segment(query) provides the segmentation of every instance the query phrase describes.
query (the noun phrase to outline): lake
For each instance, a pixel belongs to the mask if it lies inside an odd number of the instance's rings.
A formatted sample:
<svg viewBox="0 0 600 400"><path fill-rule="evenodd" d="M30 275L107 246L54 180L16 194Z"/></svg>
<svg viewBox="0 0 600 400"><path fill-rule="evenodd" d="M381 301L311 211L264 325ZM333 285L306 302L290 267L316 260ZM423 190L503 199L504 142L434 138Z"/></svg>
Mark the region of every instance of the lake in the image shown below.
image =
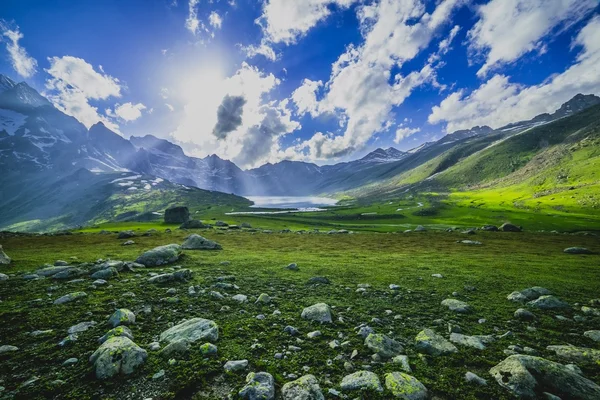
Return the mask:
<svg viewBox="0 0 600 400"><path fill-rule="evenodd" d="M248 199L255 203L252 207L259 208L303 209L308 208L315 208L329 206L333 206L337 203L336 199L323 197L307 196L247 196Z"/></svg>

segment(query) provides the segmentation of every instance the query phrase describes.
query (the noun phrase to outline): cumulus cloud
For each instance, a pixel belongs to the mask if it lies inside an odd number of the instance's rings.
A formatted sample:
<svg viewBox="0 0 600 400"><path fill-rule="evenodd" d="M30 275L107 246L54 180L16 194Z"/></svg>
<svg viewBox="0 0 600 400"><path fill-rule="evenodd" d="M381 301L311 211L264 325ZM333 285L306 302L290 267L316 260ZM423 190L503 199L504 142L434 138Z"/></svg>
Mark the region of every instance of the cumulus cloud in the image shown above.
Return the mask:
<svg viewBox="0 0 600 400"><path fill-rule="evenodd" d="M302 116L307 113L316 116L317 114L318 104L316 92L323 86L323 81L313 81L309 79L304 79L301 86L299 87L293 92L291 97L298 110L298 115Z"/></svg>
<svg viewBox="0 0 600 400"><path fill-rule="evenodd" d="M257 46L252 45L246 46L240 46L241 50L245 53L248 58L253 58L259 55L263 56L267 59L273 61L277 60L277 55L271 45L264 40Z"/></svg>
<svg viewBox="0 0 600 400"><path fill-rule="evenodd" d="M342 135L319 132L310 139L296 146L297 150L307 151L312 159L327 159L345 156L363 147L375 134L387 130L393 123L392 109L404 102L414 89L427 83L441 87L437 82L436 70L440 55L446 51L460 28L454 26L445 42L441 44L426 65L405 75L398 73L392 77L392 69L403 65L429 46L434 37L448 21L453 11L463 4L464 0L447 0L441 3L429 14L420 0L382 0L377 3L360 7L357 12L364 41L359 47L350 45L332 66L331 76L325 87L326 93L316 106L313 98L306 96L309 88L304 83L298 90L305 95L298 110L313 114L336 113L346 128Z"/></svg>
<svg viewBox="0 0 600 400"><path fill-rule="evenodd" d="M579 93L600 93L600 17L596 16L583 27L574 40L571 46L580 50L574 63L562 73L553 75L546 81L538 85L527 86L512 82L508 76L497 74L470 93L465 90L459 90L449 95L437 106L433 107L428 119L431 124L446 123L446 131L450 132L461 129L467 129L477 125L487 125L496 128L518 120L526 120L542 113L550 113L556 110L560 105Z"/></svg>
<svg viewBox="0 0 600 400"><path fill-rule="evenodd" d="M217 123L213 130L213 135L221 139L226 138L227 134L237 129L242 123L243 108L246 103L244 96L235 96L225 95L217 111Z"/></svg>
<svg viewBox="0 0 600 400"><path fill-rule="evenodd" d="M48 58L51 67L45 70L50 76L46 81L47 96L54 105L65 113L73 116L88 127L100 121L113 130L118 130L118 126L105 116L98 113L98 108L90 105L89 100L105 100L111 97L120 97L122 87L119 80L103 72L101 67L99 67L100 72L96 71L91 64L80 58L69 56Z"/></svg>
<svg viewBox="0 0 600 400"><path fill-rule="evenodd" d="M416 133L420 132L420 128L399 127L396 131L394 142L397 144Z"/></svg>
<svg viewBox="0 0 600 400"><path fill-rule="evenodd" d="M105 110L108 116L120 118L122 120L127 122L136 120L142 116L142 111L146 109L145 105L141 103L134 104L129 102L123 104L115 103L114 111L110 109Z"/></svg>
<svg viewBox="0 0 600 400"><path fill-rule="evenodd" d="M215 11L212 11L209 16L209 23L212 27L216 29L220 29L222 25L222 19L219 14Z"/></svg>
<svg viewBox="0 0 600 400"><path fill-rule="evenodd" d="M5 42L6 46L13 69L21 76L25 78L29 78L35 74L37 70L37 60L30 56L24 48L18 43L24 36L16 25L13 30L6 21L0 19L0 42Z"/></svg>
<svg viewBox="0 0 600 400"><path fill-rule="evenodd" d="M216 11L212 11L208 16L208 25L198 16L198 9L200 0L188 0L188 15L185 22L185 27L194 35L204 34L206 38L214 38L215 34L215 30L221 29L222 23L222 18ZM203 43L205 39L201 39L201 43Z"/></svg>
<svg viewBox="0 0 600 400"><path fill-rule="evenodd" d="M480 18L468 33L470 49L476 53L485 55L485 63L478 72L478 76L483 77L491 70L503 64L513 62L528 52L544 49L544 38L553 32L569 26L573 23L579 21L598 6L598 0L493 0L488 3L480 6L477 12Z"/></svg>

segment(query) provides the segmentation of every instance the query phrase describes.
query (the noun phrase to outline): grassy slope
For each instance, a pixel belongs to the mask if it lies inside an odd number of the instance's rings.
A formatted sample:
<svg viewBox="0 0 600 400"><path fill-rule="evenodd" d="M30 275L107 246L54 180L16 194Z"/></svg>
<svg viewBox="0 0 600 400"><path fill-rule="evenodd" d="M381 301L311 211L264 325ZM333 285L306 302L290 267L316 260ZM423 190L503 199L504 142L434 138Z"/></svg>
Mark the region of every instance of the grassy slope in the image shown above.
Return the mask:
<svg viewBox="0 0 600 400"><path fill-rule="evenodd" d="M192 284L209 289L216 276L234 274L241 292L254 298L263 292L274 296L274 306L268 307L217 300L206 294L196 298L187 296L188 283L157 286L144 282L148 272L160 269L140 270L141 275L125 272L108 286L91 291L89 282L62 284L54 293L46 290L57 283L48 280L25 282L16 277L0 284L0 335L3 344L18 345L22 351L0 358L0 380L9 392L16 391L17 398L35 399L45 397L61 399L173 398L219 398L242 387L245 373L223 374L222 365L226 360L248 358L252 371L267 370L276 377L278 391L286 381L283 372L303 375L303 366L320 379L323 389L336 388L345 373L342 360L326 366L325 360L360 351L354 365L370 364L370 355L353 328L378 316L385 326L373 325L377 332L388 333L405 343L414 375L442 399L507 399L512 398L492 380L486 387L466 384L463 375L470 370L489 380L488 369L506 357L502 352L510 343L533 347L550 359L557 359L544 348L551 344L571 344L592 347L598 346L581 335L585 330L598 328L598 318L580 322L559 322L553 318L554 312L537 312L536 331L528 331L525 324L508 322L519 305L505 300L507 293L535 285L547 287L568 302L586 304L598 295L596 283L600 280L600 256L567 256L561 249L578 244L600 252L597 238L542 234L479 233L476 238L485 244L480 247L461 246L455 241L465 236L455 233L430 233L399 235L372 234L335 235L256 234L212 231L204 235L223 244L223 252L187 252L180 264L196 272ZM195 346L189 356L172 365L152 351L146 364L132 376L104 382L94 380L87 358L98 346L96 339L109 329L104 323L116 307L128 307L138 313L138 323L132 327L136 343L146 348L169 323L196 316L211 318L220 325L218 357L205 359ZM176 232L136 238L137 245L123 248L114 235L78 234L71 236L16 238L3 239L4 248L15 261L2 272L16 274L34 270L43 263L73 257L85 262L100 258L133 259L143 250L158 245L182 241L186 232ZM490 334L514 331L515 337L497 342L482 352L462 347L457 355L421 360L414 351L413 338L423 327L434 327L433 320L456 321L466 334ZM344 320L328 327L312 324L300 319L301 308L320 301L328 302ZM70 347L60 348L55 344L66 336L67 327L88 319L100 322ZM445 310L439 303L454 291L476 308L472 315L458 316ZM320 339L300 343L282 331L289 323L305 333L318 329L324 333ZM51 305L51 299L82 289L90 295L82 301L60 307ZM322 274L332 280L333 286L306 287L308 277ZM345 349L331 350L327 344L341 333L352 343ZM272 356L289 345L299 345L303 350L279 361ZM181 303L163 304L168 286L178 288ZM582 365L585 376L600 382L600 366ZM398 369L392 364L372 364L373 371L380 375ZM49 337L31 337L26 333L38 329L55 329ZM365 297L354 291L358 283L370 283L373 287ZM61 363L71 356L81 359L74 367L61 367ZM153 382L151 375L164 368L167 379ZM386 288L391 282L403 286L397 297ZM41 379L29 387L18 389L21 384L35 375ZM293 272L282 267L296 261L301 271ZM56 389L49 383L58 378L67 383ZM464 284L476 286L475 292L464 291ZM145 306L153 307L150 315L139 312ZM268 316L263 322L254 318L260 312ZM122 297L124 292L135 292L135 298ZM431 278L432 273L443 273L444 279ZM230 312L219 311L224 304L232 307ZM283 313L278 317L270 315L277 308ZM488 320L483 325L477 322L480 317ZM445 325L436 329L446 335ZM251 350L253 342L262 346ZM227 259L229 266L219 265ZM562 313L571 318L571 311Z"/></svg>

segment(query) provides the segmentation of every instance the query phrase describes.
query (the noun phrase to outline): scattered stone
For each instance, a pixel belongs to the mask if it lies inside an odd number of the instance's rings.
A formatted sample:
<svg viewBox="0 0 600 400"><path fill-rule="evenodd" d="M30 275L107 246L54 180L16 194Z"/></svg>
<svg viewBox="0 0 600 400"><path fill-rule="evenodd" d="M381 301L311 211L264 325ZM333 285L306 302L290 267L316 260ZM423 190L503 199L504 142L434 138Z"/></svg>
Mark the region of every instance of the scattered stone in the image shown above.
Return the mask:
<svg viewBox="0 0 600 400"><path fill-rule="evenodd" d="M177 206L176 207L172 207L165 210L164 217L164 222L168 224L180 224L184 223L188 221L190 217L189 210L186 206Z"/></svg>
<svg viewBox="0 0 600 400"><path fill-rule="evenodd" d="M571 254L579 255L584 254L593 254L593 252L586 248L580 247L571 247L564 249L564 253Z"/></svg>
<svg viewBox="0 0 600 400"><path fill-rule="evenodd" d="M471 372L467 372L465 375L465 381L469 383L473 383L478 385L481 386L486 386L488 381Z"/></svg>
<svg viewBox="0 0 600 400"><path fill-rule="evenodd" d="M128 240L122 243L123 246L128 246L136 244L134 243L136 242L132 240Z"/></svg>
<svg viewBox="0 0 600 400"><path fill-rule="evenodd" d="M94 321L85 321L87 322L82 322L72 326L67 330L68 335L80 333L86 331L91 328L98 324Z"/></svg>
<svg viewBox="0 0 600 400"><path fill-rule="evenodd" d="M359 371L346 376L342 380L340 386L343 391L365 390L369 390L379 392L383 392L383 388L380 381L378 377L375 373L368 371Z"/></svg>
<svg viewBox="0 0 600 400"><path fill-rule="evenodd" d="M187 320L164 331L160 336L160 340L169 343L184 340L192 343L201 340L205 340L211 342L218 340L218 326L214 321L201 318L192 318L194 319Z"/></svg>
<svg viewBox="0 0 600 400"><path fill-rule="evenodd" d="M253 400L273 400L275 397L275 392L274 379L272 375L266 372L260 372L256 373L252 372L247 375L246 380L247 384L242 388L238 394L242 399Z"/></svg>
<svg viewBox="0 0 600 400"><path fill-rule="evenodd" d="M296 263L293 263L289 264L286 268L286 269L294 271L298 271L299 269L299 268Z"/></svg>
<svg viewBox="0 0 600 400"><path fill-rule="evenodd" d="M385 383L386 387L391 393L394 398L405 400L425 400L428 396L428 392L425 386L418 380L414 377L403 372L392 372L385 375Z"/></svg>
<svg viewBox="0 0 600 400"><path fill-rule="evenodd" d="M437 273L430 275L435 278L441 279L445 277L441 274Z"/></svg>
<svg viewBox="0 0 600 400"><path fill-rule="evenodd" d="M8 265L11 263L11 259L4 251L2 245L0 245L0 265Z"/></svg>
<svg viewBox="0 0 600 400"><path fill-rule="evenodd" d="M469 240L461 240L456 243L459 243L469 245L482 245L483 243L479 241Z"/></svg>
<svg viewBox="0 0 600 400"><path fill-rule="evenodd" d="M93 279L100 279L107 280L112 278L118 276L118 272L116 268L112 267L108 267L110 268L102 269L93 273L90 277Z"/></svg>
<svg viewBox="0 0 600 400"><path fill-rule="evenodd" d="M204 224L202 221L198 220L190 220L180 225L179 229L205 229L210 228L210 225Z"/></svg>
<svg viewBox="0 0 600 400"><path fill-rule="evenodd" d="M423 232L427 230L424 226L420 225L418 225L414 230L414 232Z"/></svg>
<svg viewBox="0 0 600 400"><path fill-rule="evenodd" d="M300 335L300 332L294 327L289 325L284 328L284 332L289 334L292 336L296 336Z"/></svg>
<svg viewBox="0 0 600 400"><path fill-rule="evenodd" d="M388 359L405 352L401 344L395 340L388 337L388 336L380 334L375 334L371 333L366 337L364 344L371 350L378 355L383 359Z"/></svg>
<svg viewBox="0 0 600 400"><path fill-rule="evenodd" d="M222 246L216 242L205 238L201 236L196 234L192 234L185 239L181 247L186 250L221 250Z"/></svg>
<svg viewBox="0 0 600 400"><path fill-rule="evenodd" d="M117 238L120 239L127 239L131 238L135 236L135 234L133 231L129 230L127 231L123 231L119 232Z"/></svg>
<svg viewBox="0 0 600 400"><path fill-rule="evenodd" d="M491 231L495 232L500 230L499 229L497 226L493 225L484 225L481 229L485 231Z"/></svg>
<svg viewBox="0 0 600 400"><path fill-rule="evenodd" d="M598 317L600 317L600 310L593 308L585 306L582 306L581 309L582 312L586 315Z"/></svg>
<svg viewBox="0 0 600 400"><path fill-rule="evenodd" d="M64 304L75 301L82 298L87 297L87 294L84 292L75 292L63 296L57 299L52 303L56 305Z"/></svg>
<svg viewBox="0 0 600 400"><path fill-rule="evenodd" d="M207 342L200 346L200 352L205 356L213 355L217 353L218 349L216 345Z"/></svg>
<svg viewBox="0 0 600 400"><path fill-rule="evenodd" d="M145 252L137 258L136 262L141 264L147 267L152 267L159 266L175 262L178 260L181 254L181 246L174 244L170 244L168 245L160 246L153 249Z"/></svg>
<svg viewBox="0 0 600 400"><path fill-rule="evenodd" d="M600 364L600 350L593 349L589 348L579 347L568 345L554 345L552 346L547 346L547 350L555 352L558 357L563 359L569 362L592 363L596 363Z"/></svg>
<svg viewBox="0 0 600 400"><path fill-rule="evenodd" d="M325 398L322 393L321 389L317 380L314 375L305 375L294 381L285 384L282 389L282 394L283 400L324 400Z"/></svg>
<svg viewBox="0 0 600 400"><path fill-rule="evenodd" d="M308 280L308 284L331 284L330 280L328 278L324 277L316 276L318 277L313 277Z"/></svg>
<svg viewBox="0 0 600 400"><path fill-rule="evenodd" d="M18 351L19 349L18 347L10 345L4 345L0 346L0 355L3 355L7 353L14 352Z"/></svg>
<svg viewBox="0 0 600 400"><path fill-rule="evenodd" d="M95 286L102 286L107 284L107 281L103 279L98 279L91 283Z"/></svg>
<svg viewBox="0 0 600 400"><path fill-rule="evenodd" d="M526 355L512 355L491 369L490 374L495 378L499 385L509 390L516 396L523 399L538 399L537 394L544 391L565 399L582 400L600 398L600 386L582 376L563 365L538 357Z"/></svg>
<svg viewBox="0 0 600 400"><path fill-rule="evenodd" d="M78 360L77 358L70 358L66 360L61 364L64 366L70 366L75 364L79 361Z"/></svg>
<svg viewBox="0 0 600 400"><path fill-rule="evenodd" d="M108 320L108 324L114 328L120 325L129 325L134 324L136 319L135 314L131 311L127 309L117 309Z"/></svg>
<svg viewBox="0 0 600 400"><path fill-rule="evenodd" d="M546 296L541 296L537 299L526 304L532 307L540 309L561 309L570 308L569 304L560 300L556 297L552 295L544 295Z"/></svg>
<svg viewBox="0 0 600 400"><path fill-rule="evenodd" d="M224 368L227 372L234 372L241 371L247 369L248 365L248 360L243 359L245 360L240 360L228 361L225 363Z"/></svg>
<svg viewBox="0 0 600 400"><path fill-rule="evenodd" d="M519 308L521 309L516 310L514 314L514 317L520 320L527 321L532 321L536 318L534 314L529 311L525 309Z"/></svg>
<svg viewBox="0 0 600 400"><path fill-rule="evenodd" d="M232 300L236 301L240 303L244 303L247 302L248 298L246 295L241 294L237 294L237 295L232 296Z"/></svg>
<svg viewBox="0 0 600 400"><path fill-rule="evenodd" d="M313 339L321 336L322 335L321 331L312 331L314 332L309 332L307 335L308 338Z"/></svg>
<svg viewBox="0 0 600 400"><path fill-rule="evenodd" d="M109 339L113 337L122 337L120 336L126 337L132 340L134 339L133 334L129 328L125 326L119 326L110 330L104 335L100 338L98 340L101 344L105 342ZM151 350L153 350L152 348L151 346Z"/></svg>
<svg viewBox="0 0 600 400"><path fill-rule="evenodd" d="M324 303L318 303L311 306L304 308L301 315L302 318L312 321L324 323L332 323L332 316L330 307Z"/></svg>
<svg viewBox="0 0 600 400"><path fill-rule="evenodd" d="M5 281L9 279L9 276L3 273L0 273L0 282L3 281Z"/></svg>
<svg viewBox="0 0 600 400"><path fill-rule="evenodd" d="M493 341L492 337L478 336L469 336L458 333L451 333L450 337L450 341L457 344L465 346L474 348L480 350L484 350L486 347L486 343Z"/></svg>
<svg viewBox="0 0 600 400"><path fill-rule="evenodd" d="M428 354L434 356L439 356L457 352L458 350L455 346L443 337L430 329L425 329L416 336L416 348L418 352Z"/></svg>
<svg viewBox="0 0 600 400"><path fill-rule="evenodd" d="M185 282L191 279L193 274L191 270L187 269L181 269L172 273L160 274L152 277L148 279L148 282L153 283L159 284L177 281L181 282Z"/></svg>
<svg viewBox="0 0 600 400"><path fill-rule="evenodd" d="M504 232L521 232L522 230L521 228L513 224L509 223L505 223L501 225L499 229Z"/></svg>
<svg viewBox="0 0 600 400"><path fill-rule="evenodd" d="M126 337L121 336L119 337L112 337L102 344L90 357L90 361L94 366L96 377L99 379L107 379L119 374L127 375L133 373L135 369L144 363L147 357L147 352L134 343L133 341Z"/></svg>
<svg viewBox="0 0 600 400"><path fill-rule="evenodd" d="M268 304L271 302L271 298L268 294L264 293L262 293L258 298L255 303L258 304L260 303L264 304Z"/></svg>
<svg viewBox="0 0 600 400"><path fill-rule="evenodd" d="M600 330L592 330L584 332L584 336L596 342L600 342Z"/></svg>
<svg viewBox="0 0 600 400"><path fill-rule="evenodd" d="M443 306L444 306L448 307L450 311L453 311L459 313L468 313L472 311L472 307L468 304L462 301L455 299L446 299L441 302L442 307Z"/></svg>
<svg viewBox="0 0 600 400"><path fill-rule="evenodd" d="M154 374L152 377L153 380L158 380L164 378L165 374L165 373L164 369L161 369L161 370Z"/></svg>

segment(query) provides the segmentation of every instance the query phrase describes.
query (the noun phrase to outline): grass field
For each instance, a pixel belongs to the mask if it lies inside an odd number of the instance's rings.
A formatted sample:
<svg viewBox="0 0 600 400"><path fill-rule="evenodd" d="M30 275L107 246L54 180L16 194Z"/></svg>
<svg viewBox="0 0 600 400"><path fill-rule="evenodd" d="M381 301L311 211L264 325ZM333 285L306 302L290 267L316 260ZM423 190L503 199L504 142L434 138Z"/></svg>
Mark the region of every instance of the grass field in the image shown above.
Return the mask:
<svg viewBox="0 0 600 400"><path fill-rule="evenodd" d="M541 285L572 305L584 305L600 295L600 244L597 237L546 233L480 233L468 237L458 232L416 232L401 234L361 232L351 235L257 233L213 230L198 232L221 243L223 251L187 251L177 264L194 271L192 282L158 285L147 283L148 273L166 270L170 268L151 268L122 273L106 286L90 289L90 278L78 283L58 283L49 279L25 281L20 276L58 259L89 263L99 258L134 260L141 252L158 245L181 242L188 233L178 230L164 234L164 226L143 224L129 228L160 228L159 232L147 237L136 236L134 246L123 246L116 236L90 233L61 236L3 237L3 249L14 259L11 265L2 269L11 279L0 283L0 343L18 346L20 351L0 356L0 397L80 399L97 398L109 399L172 398L219 399L242 388L246 373L224 373L223 366L226 360L249 359L249 371L268 371L275 377L278 394L289 374L315 374L325 394L330 388L339 390L339 382L347 373L343 366L355 348L359 355L351 361L357 371L367 364L383 379L383 373L400 369L396 364L371 362L371 354L354 329L363 322L405 344L413 374L439 399L512 399L486 372L507 356L502 351L510 345L531 346L547 359L557 360L545 346L566 343L587 347L599 347L582 335L585 330L600 328L599 317L587 317L579 322L572 320L576 309L560 313L571 320L561 322L554 317L557 312L534 311L539 318L533 323L515 322L513 312L522 305L505 299L510 292ZM102 382L95 379L87 359L98 346L97 339L109 329L105 322L116 308L129 308L137 314L137 323L131 327L136 343L146 349L168 325L193 316L213 319L219 326L218 355L204 358L197 346L173 363L151 350L145 364L132 375ZM455 355L436 357L419 356L414 347L414 336L428 326L447 337L449 323L460 325L464 334L502 334L510 330L515 335L497 341L483 351L462 347ZM239 289L228 294L248 294L250 303L242 304L209 296L212 284L222 275L234 275ZM299 317L304 307L323 301L334 307L334 324L313 324ZM91 320L99 322L70 346L60 347L56 344L66 336L69 326ZM474 313L463 315L452 313L439 304L454 293L474 307ZM87 291L88 298L61 306L51 305L55 298L76 291ZM580 364L586 377L600 383L600 364ZM563 254L564 247L583 246L595 251L595 255L576 256ZM488 386L468 385L463 377L469 370L488 380ZM309 277L326 276L332 285L306 285ZM273 297L272 305L258 306L253 302L263 292ZM165 302L167 288L177 288L178 303ZM290 344L302 348L277 361L274 353L284 353ZM191 284L207 290L196 298L186 294ZM282 331L287 324L300 330L299 340ZM465 238L482 241L482 246L469 246L456 243ZM52 329L48 336L31 337L27 332ZM333 350L328 343L335 339L348 344ZM388 394L364 394L365 399L390 398ZM305 334L319 329L324 335L310 340ZM365 294L355 292L358 284L371 284ZM72 356L80 360L69 368L61 364ZM166 371L165 379L153 380L152 375L162 369ZM299 272L283 268L291 262L298 263ZM387 287L393 283L402 287L396 293ZM303 224L289 221L290 227ZM136 297L122 296L131 291ZM430 276L442 273L443 279ZM261 313L266 319L255 319Z"/></svg>

